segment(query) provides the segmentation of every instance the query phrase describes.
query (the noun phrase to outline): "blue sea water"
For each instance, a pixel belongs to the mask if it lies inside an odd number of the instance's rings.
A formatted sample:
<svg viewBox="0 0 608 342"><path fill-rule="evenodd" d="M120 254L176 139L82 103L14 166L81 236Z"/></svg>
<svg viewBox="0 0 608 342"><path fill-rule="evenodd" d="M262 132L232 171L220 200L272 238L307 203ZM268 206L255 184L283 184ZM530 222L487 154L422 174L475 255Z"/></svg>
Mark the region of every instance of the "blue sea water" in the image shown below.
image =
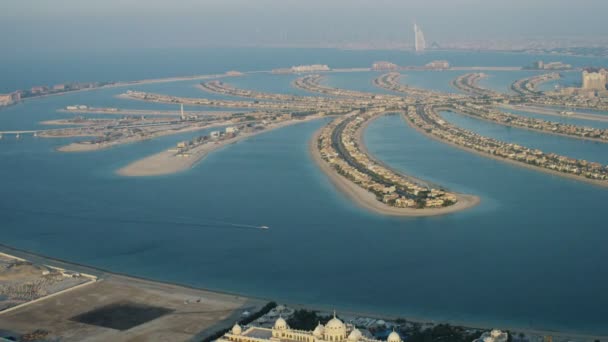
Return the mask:
<svg viewBox="0 0 608 342"><path fill-rule="evenodd" d="M491 122L478 120L471 117L451 112L442 112L440 114L443 118L459 127L467 129L482 135L500 140L514 143L541 150L548 153L552 152L576 158L608 164L608 144L602 142L590 141L575 138L544 133L506 126Z"/></svg>
<svg viewBox="0 0 608 342"><path fill-rule="evenodd" d="M482 204L469 210L445 216L426 218L391 218L367 212L338 192L312 161L308 151L308 140L324 121L304 123L260 135L219 150L188 171L168 176L145 178L123 178L113 172L132 161L202 133L198 132L152 140L89 153L59 153L54 150L72 139L13 138L7 136L0 140L0 242L51 256L140 276L291 302L394 315L479 323L501 327L522 327L608 334L605 319L608 315L608 295L604 285L608 279L605 219L602 207L608 200L607 189L483 158L427 138L409 127L399 116L386 116L372 123L364 135L368 150L391 167L461 192L480 195ZM133 79L225 71L229 69L250 70L319 62L341 67L365 67L375 60L422 64L433 59L447 59L455 65L524 65L540 57L527 55L435 52L425 55L379 51L302 50L254 49L246 54L229 49L198 56L191 49L175 56L156 52L141 57L141 62L98 59L99 70L91 70L92 60L73 65L51 58L46 66L37 66L38 73L14 74L13 79L2 79L3 90L53 81L60 76L72 80ZM73 104L151 109L175 109L172 105L153 104L115 98L126 88L117 88L32 100L0 111L0 129L40 129L39 121L65 116L55 110ZM492 136L577 157L606 162L606 147L598 144L503 127L453 114L450 121ZM259 75L228 79L232 84L269 91L299 93L288 86L293 76ZM140 85L136 89L188 96L210 97L194 87L196 81ZM381 92L370 85L375 73L329 75L326 82L354 89ZM444 89L447 78L431 72L424 74L424 85ZM562 61L584 65L590 60L567 57ZM250 229L239 225L268 225L270 230ZM22 70L26 61L12 61L14 70ZM159 70L163 57L168 67ZM63 74L50 69L63 67Z"/></svg>

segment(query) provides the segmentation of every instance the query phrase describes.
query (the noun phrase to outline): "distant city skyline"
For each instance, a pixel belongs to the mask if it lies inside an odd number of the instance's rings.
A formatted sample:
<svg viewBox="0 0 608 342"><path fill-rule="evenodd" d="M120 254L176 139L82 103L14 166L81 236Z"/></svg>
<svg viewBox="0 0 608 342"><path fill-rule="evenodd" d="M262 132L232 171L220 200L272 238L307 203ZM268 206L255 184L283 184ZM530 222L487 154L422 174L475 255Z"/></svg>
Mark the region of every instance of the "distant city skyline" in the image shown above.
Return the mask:
<svg viewBox="0 0 608 342"><path fill-rule="evenodd" d="M413 48L415 37L402 28L413 26L414 20L423 27L427 45L437 42L442 46L483 41L517 43L529 40L550 41L554 44L597 44L599 38L608 37L608 30L603 23L608 3L596 0L569 1L563 0L514 1L444 0L421 1L371 0L298 1L260 0L255 1L235 0L226 1L212 0L202 1L186 0L171 2L152 0L144 2L133 0L122 1L86 2L74 0L58 0L50 2L33 0L4 0L0 6L0 42L7 49L47 48L52 49L166 47L225 46L271 46Z"/></svg>

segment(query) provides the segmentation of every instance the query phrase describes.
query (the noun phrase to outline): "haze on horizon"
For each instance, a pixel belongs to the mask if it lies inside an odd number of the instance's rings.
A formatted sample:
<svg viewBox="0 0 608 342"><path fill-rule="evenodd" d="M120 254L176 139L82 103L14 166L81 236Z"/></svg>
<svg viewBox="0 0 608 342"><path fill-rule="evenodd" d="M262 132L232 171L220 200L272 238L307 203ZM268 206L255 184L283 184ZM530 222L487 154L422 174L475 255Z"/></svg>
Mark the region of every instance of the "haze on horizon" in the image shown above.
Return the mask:
<svg viewBox="0 0 608 342"><path fill-rule="evenodd" d="M608 2L597 0L513 0L509 1L485 0L313 0L306 1L286 0L191 0L172 1L152 0L113 0L95 1L69 0L3 0L0 6L0 41L5 51L26 50L143 48L148 47L255 46L322 46L357 44L413 44L411 27L415 20L421 25L429 42L440 42L498 39L505 40L607 37L608 27L604 26L605 15L608 11Z"/></svg>

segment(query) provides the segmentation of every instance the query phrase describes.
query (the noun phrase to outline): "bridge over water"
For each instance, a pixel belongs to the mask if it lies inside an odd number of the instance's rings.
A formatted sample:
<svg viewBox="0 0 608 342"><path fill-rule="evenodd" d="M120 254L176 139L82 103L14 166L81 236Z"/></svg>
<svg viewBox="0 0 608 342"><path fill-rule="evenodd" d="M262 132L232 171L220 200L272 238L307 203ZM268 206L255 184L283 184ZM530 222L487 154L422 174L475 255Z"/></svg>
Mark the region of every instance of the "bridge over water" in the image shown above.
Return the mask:
<svg viewBox="0 0 608 342"><path fill-rule="evenodd" d="M31 134L39 132L40 131L32 130L24 130L20 131L0 131L0 134L5 135L9 135L26 134Z"/></svg>

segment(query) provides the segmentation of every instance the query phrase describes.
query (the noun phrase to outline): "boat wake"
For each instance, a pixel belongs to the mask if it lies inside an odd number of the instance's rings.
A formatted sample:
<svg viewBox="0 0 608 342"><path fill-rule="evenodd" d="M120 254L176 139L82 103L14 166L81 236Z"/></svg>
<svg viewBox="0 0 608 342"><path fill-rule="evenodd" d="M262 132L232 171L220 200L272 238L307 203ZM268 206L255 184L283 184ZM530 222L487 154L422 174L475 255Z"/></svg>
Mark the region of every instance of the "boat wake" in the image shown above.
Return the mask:
<svg viewBox="0 0 608 342"><path fill-rule="evenodd" d="M106 216L102 217L90 215L67 213L55 211L28 210L12 208L4 208L0 207L0 210L12 213L19 213L27 215L50 216L68 219L84 221L91 223L107 222L108 223L143 224L154 225L162 225L221 229L228 229L267 230L271 228L264 225L255 225L221 221L215 220L197 218L181 217L177 217L171 220L162 219L113 217Z"/></svg>

